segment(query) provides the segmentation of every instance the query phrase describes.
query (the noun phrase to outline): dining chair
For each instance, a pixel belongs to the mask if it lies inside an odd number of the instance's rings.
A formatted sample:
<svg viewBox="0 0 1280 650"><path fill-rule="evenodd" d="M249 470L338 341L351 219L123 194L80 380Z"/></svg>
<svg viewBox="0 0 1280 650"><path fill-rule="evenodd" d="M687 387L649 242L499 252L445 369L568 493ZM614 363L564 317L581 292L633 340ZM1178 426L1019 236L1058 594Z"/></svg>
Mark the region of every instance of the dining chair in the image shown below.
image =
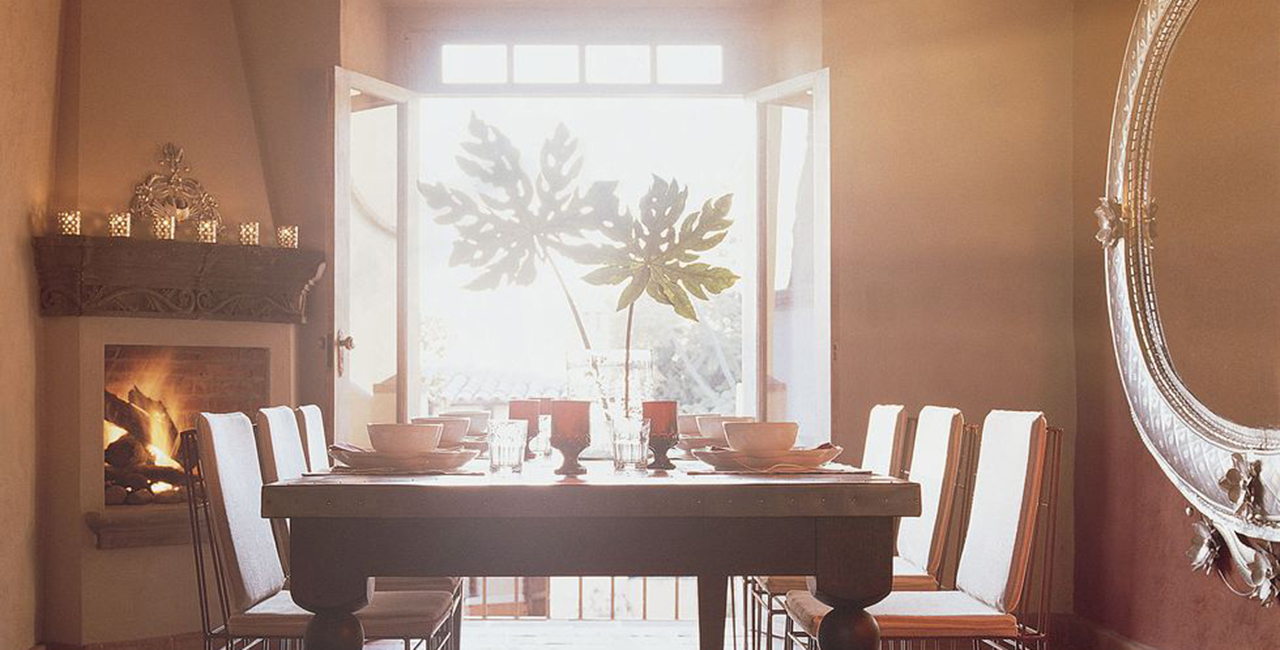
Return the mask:
<svg viewBox="0 0 1280 650"><path fill-rule="evenodd" d="M1049 642L1048 599L1052 583L1053 553L1062 431L1047 427L1042 412L991 411L982 427L983 444L978 455L969 526L958 565L955 590L893 593L867 610L875 617L881 632L881 648L907 649L934 647L943 642L983 643L992 647L1043 650ZM785 602L788 615L786 638L788 649L797 643L812 649L823 618L831 609L806 589L788 592Z"/></svg>
<svg viewBox="0 0 1280 650"><path fill-rule="evenodd" d="M278 556L271 524L260 516L262 482L253 425L244 413L199 414L196 431L183 433L183 444L188 451L187 489L205 650L224 647L242 647L259 642L285 648L299 647L312 614L296 605L286 587L286 574ZM444 648L456 640L449 626L452 598L443 592L372 593L367 607L357 613L368 639L401 641L407 650L422 642L428 650ZM208 541L209 561L205 559L204 546Z"/></svg>
<svg viewBox="0 0 1280 650"><path fill-rule="evenodd" d="M302 425L302 444L306 457L309 470L315 472L324 471L331 466L327 451L328 445L322 412L319 406L312 404L300 406L297 410L299 419Z"/></svg>
<svg viewBox="0 0 1280 650"><path fill-rule="evenodd" d="M744 614L744 643L754 650L764 647L771 648L775 637L775 618L786 615L783 600L789 591L806 589L806 576L748 576L743 582L743 599L747 608ZM867 440L861 467L882 475L897 476L901 474L902 450L911 431L914 418L907 418L904 405L885 405L873 406L868 419ZM918 571L909 564L900 565L895 557L895 588L899 588L897 574L900 567L907 577L919 580Z"/></svg>
<svg viewBox="0 0 1280 650"><path fill-rule="evenodd" d="M910 469L902 471L903 477L919 484L921 493L921 516L900 519L897 537L897 554L894 558L893 575L893 591L930 591L939 589L946 555L946 546L953 523L958 524L959 520L954 514L965 427L962 413L954 407L924 406L916 419Z"/></svg>
<svg viewBox="0 0 1280 650"><path fill-rule="evenodd" d="M860 467L885 476L898 476L900 468L894 462L900 459L902 440L906 430L906 414L904 405L880 404L871 409L868 419L866 440Z"/></svg>
<svg viewBox="0 0 1280 650"><path fill-rule="evenodd" d="M258 445L264 483L301 477L306 471L324 471L330 468L322 413L317 405L303 405L295 411L285 406L260 409L258 416ZM374 582L374 591L391 592L414 591L451 593L454 600L451 616L455 639L461 628L463 603L462 582L460 578L447 577L377 577ZM275 526L282 563L288 568L288 529L286 521ZM303 432L298 431L301 420Z"/></svg>

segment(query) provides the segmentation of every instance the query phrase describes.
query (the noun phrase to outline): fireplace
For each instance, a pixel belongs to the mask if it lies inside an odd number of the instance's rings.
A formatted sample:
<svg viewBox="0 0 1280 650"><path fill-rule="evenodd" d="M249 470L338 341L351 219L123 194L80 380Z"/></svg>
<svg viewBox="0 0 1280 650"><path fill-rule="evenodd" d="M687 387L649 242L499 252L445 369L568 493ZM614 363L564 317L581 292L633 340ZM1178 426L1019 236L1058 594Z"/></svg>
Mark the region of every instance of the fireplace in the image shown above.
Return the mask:
<svg viewBox="0 0 1280 650"><path fill-rule="evenodd" d="M128 345L105 345L104 352L103 458L105 507L184 503L185 495L183 471L187 456L180 447L180 432L194 427L196 415L201 412L252 412L269 405L270 353L265 347L239 347Z"/></svg>

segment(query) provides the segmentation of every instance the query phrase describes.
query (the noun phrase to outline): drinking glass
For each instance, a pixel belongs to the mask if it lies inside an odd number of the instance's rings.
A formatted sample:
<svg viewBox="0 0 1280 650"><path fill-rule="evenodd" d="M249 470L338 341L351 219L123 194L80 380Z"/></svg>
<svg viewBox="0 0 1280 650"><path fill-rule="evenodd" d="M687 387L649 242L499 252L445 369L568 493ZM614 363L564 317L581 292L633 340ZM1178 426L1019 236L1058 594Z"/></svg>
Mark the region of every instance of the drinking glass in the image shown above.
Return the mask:
<svg viewBox="0 0 1280 650"><path fill-rule="evenodd" d="M674 401L646 401L642 403L642 415L650 424L649 439L649 447L653 452L654 458L647 468L658 470L670 470L676 468L668 457L668 451L678 443L677 414L679 405Z"/></svg>
<svg viewBox="0 0 1280 650"><path fill-rule="evenodd" d="M527 423L527 443L526 460L531 460L535 457L533 450L535 438L539 435L539 403L535 400L511 400L508 404L508 417L514 420L519 420Z"/></svg>
<svg viewBox="0 0 1280 650"><path fill-rule="evenodd" d="M611 422L612 434L613 456L615 470L624 472L637 471L643 472L646 468L648 460L648 441L650 426L649 420L635 417L614 417Z"/></svg>
<svg viewBox="0 0 1280 650"><path fill-rule="evenodd" d="M525 451L527 431L527 422L523 420L490 420L488 427L488 434L490 465L490 470L494 473L520 473L525 459Z"/></svg>

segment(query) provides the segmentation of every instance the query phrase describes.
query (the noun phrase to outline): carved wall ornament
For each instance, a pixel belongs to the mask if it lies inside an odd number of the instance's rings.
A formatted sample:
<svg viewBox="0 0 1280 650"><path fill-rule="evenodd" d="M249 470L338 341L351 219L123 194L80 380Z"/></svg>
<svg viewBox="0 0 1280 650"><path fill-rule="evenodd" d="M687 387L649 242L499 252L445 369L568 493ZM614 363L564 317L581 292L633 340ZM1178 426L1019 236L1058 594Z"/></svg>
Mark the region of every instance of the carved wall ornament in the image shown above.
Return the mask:
<svg viewBox="0 0 1280 650"><path fill-rule="evenodd" d="M1190 553L1193 567L1216 574L1236 593L1270 605L1277 598L1277 564L1274 545L1280 538L1280 429L1241 425L1221 416L1198 400L1176 372L1163 332L1152 265L1156 209L1151 196L1151 163L1158 98L1173 48L1200 0L1142 0L1128 43L1113 114L1105 195L1095 214L1099 221L1098 239L1104 246L1104 261L1112 339L1122 383L1138 434L1164 473L1200 517L1195 525L1197 544ZM1129 218L1122 206L1145 206L1137 219Z"/></svg>
<svg viewBox="0 0 1280 650"><path fill-rule="evenodd" d="M130 213L149 220L164 216L172 216L178 224L195 223L210 220L222 225L218 201L206 191L200 181L190 176L191 169L185 162L185 151L171 142L162 146L158 162L164 171L151 173L135 187L130 204Z"/></svg>

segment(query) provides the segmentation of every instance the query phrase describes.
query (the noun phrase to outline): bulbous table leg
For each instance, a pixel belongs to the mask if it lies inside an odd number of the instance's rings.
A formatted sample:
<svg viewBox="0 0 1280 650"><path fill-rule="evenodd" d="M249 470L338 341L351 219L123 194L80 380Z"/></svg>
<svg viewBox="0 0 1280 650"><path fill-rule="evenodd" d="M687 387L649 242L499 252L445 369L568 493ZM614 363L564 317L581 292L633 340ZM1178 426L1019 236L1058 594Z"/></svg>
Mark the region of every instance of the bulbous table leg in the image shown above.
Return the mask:
<svg viewBox="0 0 1280 650"><path fill-rule="evenodd" d="M818 643L820 650L877 650L880 636L879 628L873 616L862 609L846 608L836 608L824 617L818 631Z"/></svg>
<svg viewBox="0 0 1280 650"><path fill-rule="evenodd" d="M354 613L337 610L323 610L315 615L308 624L303 640L306 650L360 650L364 643L364 632L361 622Z"/></svg>

